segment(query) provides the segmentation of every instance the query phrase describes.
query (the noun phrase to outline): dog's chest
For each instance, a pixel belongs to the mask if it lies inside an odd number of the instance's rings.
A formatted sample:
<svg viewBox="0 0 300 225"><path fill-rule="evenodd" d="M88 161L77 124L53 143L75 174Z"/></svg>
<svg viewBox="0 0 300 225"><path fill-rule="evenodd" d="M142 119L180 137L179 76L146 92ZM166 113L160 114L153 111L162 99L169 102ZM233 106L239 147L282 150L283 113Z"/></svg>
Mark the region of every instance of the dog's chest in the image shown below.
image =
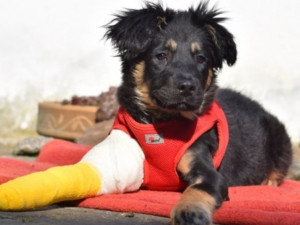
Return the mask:
<svg viewBox="0 0 300 225"><path fill-rule="evenodd" d="M222 146L217 150L218 156L215 165L217 167L219 166L225 153L226 146L228 141L226 135L228 136L228 131L226 118L220 118L222 110L218 105L214 105L207 113L195 120L179 120L159 123L157 124L142 124L135 121L125 110L121 108L118 113L113 128L122 130L133 138L137 140L145 155L144 172L145 176L144 181L144 187L155 190L177 190L181 188L182 184L176 171L176 167L180 159L189 147L203 134L217 124L218 132L223 134L221 136L226 138L221 138L219 146Z"/></svg>

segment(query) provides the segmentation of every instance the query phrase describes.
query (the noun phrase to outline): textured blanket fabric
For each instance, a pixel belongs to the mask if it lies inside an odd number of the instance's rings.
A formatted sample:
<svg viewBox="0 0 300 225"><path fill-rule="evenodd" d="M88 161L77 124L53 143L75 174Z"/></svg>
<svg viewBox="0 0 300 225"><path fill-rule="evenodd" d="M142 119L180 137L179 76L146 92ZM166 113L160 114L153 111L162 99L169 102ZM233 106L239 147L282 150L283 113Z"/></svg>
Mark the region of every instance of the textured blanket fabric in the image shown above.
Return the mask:
<svg viewBox="0 0 300 225"><path fill-rule="evenodd" d="M221 224L234 224L279 225L293 225L300 224L300 182L289 180L285 180L283 184L279 187L261 186L249 186L231 187L229 190L230 201L224 202L221 208L216 211L214 215L214 222ZM177 202L182 194L178 192L163 192L155 191L141 190L137 192L122 194L106 195L85 199L79 202L78 206L82 207L93 208L117 211L134 212L168 217L173 207ZM70 142L59 140L53 140L44 146L39 156L35 162L30 162L8 158L0 158L0 183L3 183L11 179L37 171L41 171L54 166L61 165L67 165L77 163L81 158L90 148L89 146L78 145Z"/></svg>

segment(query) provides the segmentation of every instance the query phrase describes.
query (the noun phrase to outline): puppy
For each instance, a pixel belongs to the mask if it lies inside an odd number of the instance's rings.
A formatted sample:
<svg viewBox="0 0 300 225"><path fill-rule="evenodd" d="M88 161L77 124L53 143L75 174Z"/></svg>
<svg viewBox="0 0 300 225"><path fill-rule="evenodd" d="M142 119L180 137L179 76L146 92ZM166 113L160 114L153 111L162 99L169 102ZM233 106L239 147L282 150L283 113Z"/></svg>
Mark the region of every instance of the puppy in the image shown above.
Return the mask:
<svg viewBox="0 0 300 225"><path fill-rule="evenodd" d="M107 27L106 37L111 40L122 61L123 82L118 90L118 97L121 108L113 128L124 131L137 141L143 150L147 162L144 166L144 180L141 187L158 190L184 190L181 200L173 210L171 217L173 224L212 224L212 212L221 206L222 202L228 199L228 186L266 184L275 186L280 184L287 173L291 160L291 147L290 140L283 125L273 116L268 113L256 102L236 92L226 89L218 89L216 79L224 61L230 66L235 63L237 55L236 45L232 34L220 24L226 19L221 16L221 12L214 8L208 9L207 3L200 3L198 7L183 11L164 9L158 4L146 3L145 8L138 10L128 10L118 15Z"/></svg>
<svg viewBox="0 0 300 225"><path fill-rule="evenodd" d="M110 39L118 51L122 61L123 82L118 90L118 98L121 105L109 136L89 151L77 164L53 167L48 170L31 174L12 180L0 185L0 210L22 210L33 209L62 201L73 200L104 194L136 191L142 188L164 191L183 191L182 197L171 213L171 220L174 225L204 225L212 223L212 214L228 197L228 186L262 184L278 186L286 174L291 161L291 144L284 127L276 118L265 111L258 103L232 90L218 89L216 83L217 74L221 70L223 61L232 66L236 60L236 46L232 35L219 23L225 20L216 9L207 9L207 2L183 12L164 9L158 4L147 3L142 10L128 10L118 15L107 27L106 37Z"/></svg>

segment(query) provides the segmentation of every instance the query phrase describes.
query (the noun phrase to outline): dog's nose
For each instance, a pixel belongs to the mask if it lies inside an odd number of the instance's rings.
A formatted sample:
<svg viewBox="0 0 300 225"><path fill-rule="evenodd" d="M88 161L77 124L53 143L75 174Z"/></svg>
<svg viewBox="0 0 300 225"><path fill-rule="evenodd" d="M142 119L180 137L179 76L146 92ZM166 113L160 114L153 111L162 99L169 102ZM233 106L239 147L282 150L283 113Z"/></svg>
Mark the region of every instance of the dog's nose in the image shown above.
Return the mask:
<svg viewBox="0 0 300 225"><path fill-rule="evenodd" d="M178 83L177 89L179 90L180 94L184 95L188 95L192 94L195 90L196 88L195 83L194 85L192 81L185 80L187 81L184 81L179 84Z"/></svg>

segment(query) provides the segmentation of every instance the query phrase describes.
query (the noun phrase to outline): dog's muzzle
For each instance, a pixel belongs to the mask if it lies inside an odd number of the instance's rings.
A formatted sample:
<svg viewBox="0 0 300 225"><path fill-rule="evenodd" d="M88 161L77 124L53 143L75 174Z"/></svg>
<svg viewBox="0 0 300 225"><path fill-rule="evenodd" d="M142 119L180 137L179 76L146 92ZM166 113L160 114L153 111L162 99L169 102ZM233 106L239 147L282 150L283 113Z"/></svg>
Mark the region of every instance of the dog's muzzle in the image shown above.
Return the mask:
<svg viewBox="0 0 300 225"><path fill-rule="evenodd" d="M152 92L152 99L155 104L162 108L178 111L192 111L198 109L202 101L202 96L197 87L192 81L186 81L178 83L172 87L163 87Z"/></svg>

